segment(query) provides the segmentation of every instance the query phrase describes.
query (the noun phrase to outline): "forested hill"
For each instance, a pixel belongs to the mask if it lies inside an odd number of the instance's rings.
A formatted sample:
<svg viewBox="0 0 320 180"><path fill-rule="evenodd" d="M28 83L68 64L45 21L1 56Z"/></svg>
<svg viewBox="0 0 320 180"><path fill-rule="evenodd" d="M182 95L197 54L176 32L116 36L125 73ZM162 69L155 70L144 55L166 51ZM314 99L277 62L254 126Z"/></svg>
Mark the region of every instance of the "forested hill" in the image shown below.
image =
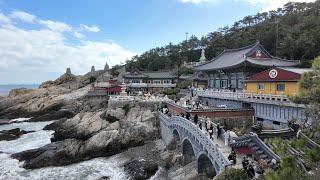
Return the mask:
<svg viewBox="0 0 320 180"><path fill-rule="evenodd" d="M304 67L308 67L312 59L320 54L320 0L318 0L314 3L289 3L275 11L260 13L253 16L246 16L241 20L236 22L231 26L227 26L200 38L192 36L187 40L175 45L171 44L161 47L157 47L146 52L139 56L135 57L131 60L126 62L128 70L135 68L142 70L150 70L171 69L176 67L185 61L189 62L198 60L200 56L200 48L204 47L206 50L206 57L210 59L216 56L226 48L237 48L252 44L259 40L270 53L279 57L289 59L302 60Z"/></svg>

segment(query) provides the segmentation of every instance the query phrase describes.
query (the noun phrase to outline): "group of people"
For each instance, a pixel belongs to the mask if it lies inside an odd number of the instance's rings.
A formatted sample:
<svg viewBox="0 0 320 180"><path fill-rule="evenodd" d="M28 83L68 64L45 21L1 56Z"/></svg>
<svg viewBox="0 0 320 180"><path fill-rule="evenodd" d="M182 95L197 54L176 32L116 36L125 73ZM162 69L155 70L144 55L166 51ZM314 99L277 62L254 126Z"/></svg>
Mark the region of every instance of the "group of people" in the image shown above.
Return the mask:
<svg viewBox="0 0 320 180"><path fill-rule="evenodd" d="M242 164L243 168L246 172L248 177L251 179L254 177L255 177L255 170L252 162L247 159L249 158L244 157L242 161Z"/></svg>

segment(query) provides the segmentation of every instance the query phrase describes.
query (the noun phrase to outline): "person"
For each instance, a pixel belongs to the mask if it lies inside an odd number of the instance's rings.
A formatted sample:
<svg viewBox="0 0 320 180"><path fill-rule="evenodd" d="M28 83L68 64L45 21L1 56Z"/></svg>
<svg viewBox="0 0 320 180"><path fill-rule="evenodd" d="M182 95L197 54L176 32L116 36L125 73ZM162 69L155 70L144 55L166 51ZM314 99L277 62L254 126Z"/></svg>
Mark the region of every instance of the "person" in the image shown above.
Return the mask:
<svg viewBox="0 0 320 180"><path fill-rule="evenodd" d="M196 103L196 109L199 109L199 104L200 104L198 100Z"/></svg>
<svg viewBox="0 0 320 180"><path fill-rule="evenodd" d="M213 129L214 127L212 122L210 122L209 134L211 139L213 139Z"/></svg>
<svg viewBox="0 0 320 180"><path fill-rule="evenodd" d="M205 128L208 133L208 120L206 116L205 118Z"/></svg>
<svg viewBox="0 0 320 180"><path fill-rule="evenodd" d="M181 117L184 117L184 113L181 113Z"/></svg>
<svg viewBox="0 0 320 180"><path fill-rule="evenodd" d="M244 170L247 171L247 170L249 163L248 159L245 157L244 157L242 161L242 165Z"/></svg>
<svg viewBox="0 0 320 180"><path fill-rule="evenodd" d="M199 127L202 131L202 126L203 120L201 118L199 121Z"/></svg>
<svg viewBox="0 0 320 180"><path fill-rule="evenodd" d="M197 113L194 117L194 123L197 124L198 124L198 117Z"/></svg>
<svg viewBox="0 0 320 180"><path fill-rule="evenodd" d="M217 131L217 138L219 138L221 133L221 128L219 123L218 122L216 127Z"/></svg>
<svg viewBox="0 0 320 180"><path fill-rule="evenodd" d="M226 133L225 131L225 137L224 135L225 142L225 146L228 146L230 136L230 132L228 129Z"/></svg>
<svg viewBox="0 0 320 180"><path fill-rule="evenodd" d="M190 113L188 111L186 114L186 119L189 120L190 120Z"/></svg>
<svg viewBox="0 0 320 180"><path fill-rule="evenodd" d="M253 165L250 163L247 170L247 174L250 179L253 179L251 178L255 177L255 171Z"/></svg>

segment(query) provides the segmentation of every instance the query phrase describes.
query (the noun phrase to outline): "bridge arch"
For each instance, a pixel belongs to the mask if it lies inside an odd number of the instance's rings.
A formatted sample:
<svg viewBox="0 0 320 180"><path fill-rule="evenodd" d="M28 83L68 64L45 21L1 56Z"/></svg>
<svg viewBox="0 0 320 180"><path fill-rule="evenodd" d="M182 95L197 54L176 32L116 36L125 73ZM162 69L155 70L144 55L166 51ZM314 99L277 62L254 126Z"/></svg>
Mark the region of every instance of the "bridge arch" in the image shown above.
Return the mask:
<svg viewBox="0 0 320 180"><path fill-rule="evenodd" d="M206 154L203 153L199 155L197 159L197 171L199 175L201 175L206 176L206 177L211 179L216 176L217 173L216 172L215 166Z"/></svg>
<svg viewBox="0 0 320 180"><path fill-rule="evenodd" d="M181 143L181 137L178 130L176 129L175 128L172 132L172 137L171 141L168 145L168 147L167 145L168 150L174 150L178 149L178 151Z"/></svg>
<svg viewBox="0 0 320 180"><path fill-rule="evenodd" d="M183 164L185 165L190 163L195 160L196 155L195 154L196 151L195 151L193 146L191 142L188 138L184 138L186 139L183 139L182 144L182 148L183 160Z"/></svg>

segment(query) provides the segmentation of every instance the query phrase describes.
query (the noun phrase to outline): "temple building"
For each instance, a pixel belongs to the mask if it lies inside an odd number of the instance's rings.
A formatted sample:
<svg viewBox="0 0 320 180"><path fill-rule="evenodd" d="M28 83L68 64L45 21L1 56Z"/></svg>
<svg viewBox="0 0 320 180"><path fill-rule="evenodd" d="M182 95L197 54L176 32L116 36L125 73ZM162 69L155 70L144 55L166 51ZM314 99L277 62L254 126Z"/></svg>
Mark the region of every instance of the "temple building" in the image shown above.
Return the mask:
<svg viewBox="0 0 320 180"><path fill-rule="evenodd" d="M175 80L175 76L169 71L145 71L133 70L135 71L125 73L123 76L123 80L124 82L127 86L127 90L129 93L140 92L138 91L145 92L160 92L167 88L172 88L176 87Z"/></svg>
<svg viewBox="0 0 320 180"><path fill-rule="evenodd" d="M253 75L247 80L245 82L245 86L246 92L251 93L263 94L282 95L292 96L297 95L300 91L301 90L298 82L301 78L302 74L308 72L312 71L312 69L307 69L287 67L274 67L269 69Z"/></svg>
<svg viewBox="0 0 320 180"><path fill-rule="evenodd" d="M290 67L298 65L300 62L296 60L287 60L272 56L271 54L267 52L259 42L245 47L234 49L228 49L224 50L221 54L214 58L210 61L208 61L203 64L194 67L196 78L199 78L199 82L204 82L206 79L206 84L200 85L204 88L224 89L241 90L245 88L244 81L248 79L252 75L256 73L260 72L274 66L277 67Z"/></svg>

